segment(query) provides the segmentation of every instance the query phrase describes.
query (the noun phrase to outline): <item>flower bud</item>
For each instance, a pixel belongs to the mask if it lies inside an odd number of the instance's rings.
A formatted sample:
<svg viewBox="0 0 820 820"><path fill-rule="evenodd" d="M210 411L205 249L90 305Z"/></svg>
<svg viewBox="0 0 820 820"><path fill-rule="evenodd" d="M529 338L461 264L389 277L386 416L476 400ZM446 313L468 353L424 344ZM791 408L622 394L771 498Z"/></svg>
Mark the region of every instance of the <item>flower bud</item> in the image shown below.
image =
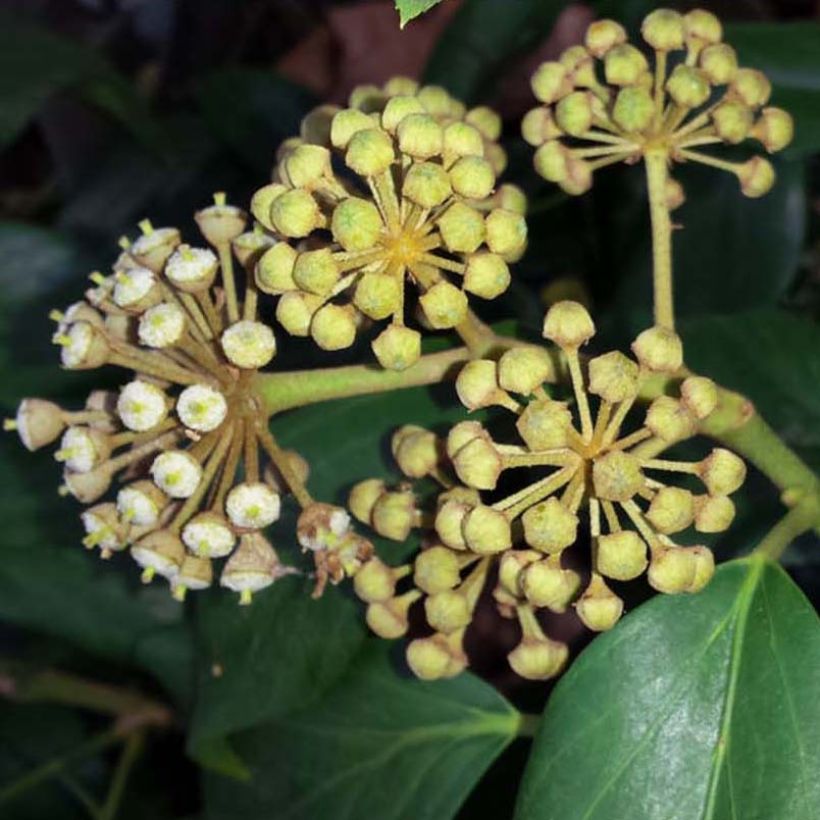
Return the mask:
<svg viewBox="0 0 820 820"><path fill-rule="evenodd" d="M491 165L487 160L476 156L467 156L461 158L450 168L449 172L452 189L460 196L473 199L483 199L491 194L495 185L495 174Z"/></svg>
<svg viewBox="0 0 820 820"><path fill-rule="evenodd" d="M397 639L406 633L409 627L408 616L409 607L418 599L418 594L412 592L384 601L370 603L367 609L366 620L369 627L378 636L385 639Z"/></svg>
<svg viewBox="0 0 820 820"><path fill-rule="evenodd" d="M695 496L695 529L700 532L707 533L723 532L728 529L735 517L735 505L728 496L718 495L713 496L707 495Z"/></svg>
<svg viewBox="0 0 820 820"><path fill-rule="evenodd" d="M549 608L552 612L561 613L565 611L576 594L580 585L580 577L574 571L561 569L559 565L548 560L540 560L529 564L521 574L521 588L527 600L534 606L538 608Z"/></svg>
<svg viewBox="0 0 820 820"><path fill-rule="evenodd" d="M684 19L686 29L687 39L699 44L706 43L718 43L722 38L722 26L718 18L710 12L700 9L695 9L685 14Z"/></svg>
<svg viewBox="0 0 820 820"><path fill-rule="evenodd" d="M711 114L717 135L723 140L731 144L738 144L748 137L752 124L752 113L748 106L738 101L729 100L721 103Z"/></svg>
<svg viewBox="0 0 820 820"><path fill-rule="evenodd" d="M782 109L773 107L768 107L763 109L761 116L751 131L751 135L756 139L761 142L769 153L779 152L792 142L794 134L794 122L790 114Z"/></svg>
<svg viewBox="0 0 820 820"><path fill-rule="evenodd" d="M220 339L223 352L228 360L237 367L244 369L256 369L264 366L270 362L276 353L276 341L271 328L260 322L245 320L241 320L229 326L222 334Z"/></svg>
<svg viewBox="0 0 820 820"><path fill-rule="evenodd" d="M572 91L572 83L564 66L560 62L552 61L542 63L531 77L531 84L533 92L538 100L547 104L554 103Z"/></svg>
<svg viewBox="0 0 820 820"><path fill-rule="evenodd" d="M461 402L469 410L474 410L494 404L499 392L499 388L497 380L497 364L491 360L483 360L479 359L468 362L463 366L456 379L456 391Z"/></svg>
<svg viewBox="0 0 820 820"><path fill-rule="evenodd" d="M593 631L606 631L615 626L623 612L623 601L606 584L602 577L594 572L589 585L575 605L577 615L587 628Z"/></svg>
<svg viewBox="0 0 820 820"><path fill-rule="evenodd" d="M699 464L698 473L710 495L729 495L736 491L744 482L746 475L746 466L742 459L730 451L723 448L716 448Z"/></svg>
<svg viewBox="0 0 820 820"><path fill-rule="evenodd" d="M549 109L544 107L539 107L529 110L522 120L521 127L522 136L527 143L534 147L538 147L548 141L556 140L562 136L562 132L555 122Z"/></svg>
<svg viewBox="0 0 820 820"><path fill-rule="evenodd" d="M736 96L746 105L751 108L757 108L766 104L771 96L771 84L767 77L760 70L745 68L739 68L736 73L731 86L732 93Z"/></svg>
<svg viewBox="0 0 820 820"><path fill-rule="evenodd" d="M567 180L569 173L569 164L570 154L569 149L557 140L553 139L543 143L534 154L533 161L534 168L538 174L548 181L560 184Z"/></svg>
<svg viewBox="0 0 820 820"><path fill-rule="evenodd" d="M676 487L663 487L657 493L653 499L645 516L658 532L665 534L673 534L689 527L694 519L694 497L690 491Z"/></svg>
<svg viewBox="0 0 820 820"><path fill-rule="evenodd" d="M695 567L694 576L688 587L685 591L689 593L697 593L707 585L713 576L715 570L714 555L706 546L695 546L690 548L695 557Z"/></svg>
<svg viewBox="0 0 820 820"><path fill-rule="evenodd" d="M455 552L443 546L434 546L424 550L416 557L414 565L414 583L418 588L431 595L450 590L457 586L460 581L460 569L458 557Z"/></svg>
<svg viewBox="0 0 820 820"><path fill-rule="evenodd" d="M297 251L285 242L278 242L266 250L257 262L255 269L255 282L263 292L274 295L279 295L291 290L295 290L297 286L293 278L294 265L298 255Z"/></svg>
<svg viewBox="0 0 820 820"><path fill-rule="evenodd" d="M418 332L400 325L393 324L384 330L372 343L372 349L379 363L386 369L402 371L416 363L421 354L421 337Z"/></svg>
<svg viewBox="0 0 820 820"><path fill-rule="evenodd" d="M435 434L422 428L407 425L394 433L392 444L393 455L399 467L404 474L412 478L419 478L423 477L435 469L439 459L438 444Z"/></svg>
<svg viewBox="0 0 820 820"><path fill-rule="evenodd" d="M469 110L465 116L465 121L479 130L486 140L495 141L501 137L502 125L501 117L493 110L486 106L478 106Z"/></svg>
<svg viewBox="0 0 820 820"><path fill-rule="evenodd" d="M700 55L700 66L709 81L714 85L727 85L735 78L738 69L737 58L735 50L727 44L719 43L705 48Z"/></svg>
<svg viewBox="0 0 820 820"><path fill-rule="evenodd" d="M637 457L629 453L618 450L612 450L594 460L592 474L595 493L598 497L604 500L623 502L628 501L643 488L645 479L640 467L640 463Z"/></svg>
<svg viewBox="0 0 820 820"><path fill-rule="evenodd" d="M430 162L420 162L412 164L405 175L402 188L403 196L424 208L433 208L443 203L452 193L450 177L444 169L436 163Z"/></svg>
<svg viewBox="0 0 820 820"><path fill-rule="evenodd" d="M462 202L453 202L438 220L438 228L445 246L450 252L474 253L485 239L485 224L484 219L478 211Z"/></svg>
<svg viewBox="0 0 820 820"><path fill-rule="evenodd" d="M296 259L293 271L293 278L298 287L306 291L323 296L329 294L333 287L338 281L340 274L331 250L327 248L300 253Z"/></svg>
<svg viewBox="0 0 820 820"><path fill-rule="evenodd" d="M528 545L538 550L549 553L559 553L576 541L579 520L577 516L568 510L553 496L525 510L522 519L524 530L524 539Z"/></svg>
<svg viewBox="0 0 820 820"><path fill-rule="evenodd" d="M492 554L501 552L512 547L510 524L505 515L488 506L477 505L464 517L463 532L466 544L471 551L480 554Z"/></svg>
<svg viewBox="0 0 820 820"><path fill-rule="evenodd" d="M345 164L353 171L363 177L371 177L386 171L395 160L395 156L392 139L389 134L378 128L370 128L355 132L348 144L345 156Z"/></svg>
<svg viewBox="0 0 820 820"><path fill-rule="evenodd" d="M762 157L754 156L741 166L738 172L738 176L743 194L751 198L758 198L769 192L775 183L775 172L770 162Z"/></svg>
<svg viewBox="0 0 820 820"><path fill-rule="evenodd" d="M212 245L216 246L231 242L245 231L247 223L247 214L239 208L225 204L225 193L214 194L214 205L208 207L197 212L194 218L204 238Z"/></svg>
<svg viewBox="0 0 820 820"><path fill-rule="evenodd" d="M523 591L521 583L524 569L543 557L537 552L529 550L510 550L502 554L499 562L498 577L498 583L504 590L515 598L520 597Z"/></svg>
<svg viewBox="0 0 820 820"><path fill-rule="evenodd" d="M340 149L345 149L354 135L360 131L374 128L374 121L365 113L355 108L350 108L338 112L332 119L330 133L330 140L333 146Z"/></svg>
<svg viewBox="0 0 820 820"><path fill-rule="evenodd" d="M300 138L306 143L328 147L332 144L330 138L332 120L340 110L339 106L328 104L323 104L311 110L302 120L300 124Z"/></svg>
<svg viewBox="0 0 820 820"><path fill-rule="evenodd" d="M632 360L618 351L614 351L594 358L589 361L589 392L599 396L606 401L612 403L617 403L634 398L638 389L639 369L637 364Z"/></svg>
<svg viewBox="0 0 820 820"><path fill-rule="evenodd" d="M653 119L655 112L654 102L650 93L647 89L639 86L628 86L619 90L613 110L612 117L615 123L627 132L640 132L648 128Z"/></svg>
<svg viewBox="0 0 820 820"><path fill-rule="evenodd" d="M374 556L364 563L358 570L354 576L354 591L361 600L368 603L385 602L394 596L396 580L394 572L378 558Z"/></svg>
<svg viewBox="0 0 820 820"><path fill-rule="evenodd" d="M648 62L642 53L635 47L627 43L622 43L611 48L606 54L604 58L605 75L607 83L618 86L628 86L637 84L642 76L649 70Z"/></svg>
<svg viewBox="0 0 820 820"><path fill-rule="evenodd" d="M452 457L453 465L459 478L467 485L476 489L495 489L499 476L503 469L503 462L488 436L475 438L460 448Z"/></svg>
<svg viewBox="0 0 820 820"><path fill-rule="evenodd" d="M673 70L666 83L666 90L677 105L686 108L695 108L701 106L708 100L711 90L707 77L700 69L679 63Z"/></svg>
<svg viewBox="0 0 820 820"><path fill-rule="evenodd" d="M452 652L442 636L435 635L429 638L415 639L409 644L406 651L407 662L415 676L422 680L435 680L447 677L453 660Z"/></svg>
<svg viewBox="0 0 820 820"><path fill-rule="evenodd" d="M572 414L564 403L547 399L529 402L516 422L516 428L529 449L533 451L538 451L567 446L569 432L572 426Z"/></svg>
<svg viewBox="0 0 820 820"><path fill-rule="evenodd" d="M257 190L252 197L250 208L255 219L263 226L269 230L275 230L274 225L271 219L271 212L272 206L275 200L287 191L287 187L279 183L271 183Z"/></svg>
<svg viewBox="0 0 820 820"><path fill-rule="evenodd" d="M557 104L555 110L555 119L558 126L567 134L571 136L580 137L588 131L592 125L593 115L589 92L583 91L574 91L561 99Z"/></svg>
<svg viewBox="0 0 820 820"><path fill-rule="evenodd" d="M657 9L646 16L643 21L641 31L644 40L653 48L659 51L669 51L684 48L685 26L683 16L676 12L668 9Z"/></svg>
<svg viewBox="0 0 820 820"><path fill-rule="evenodd" d="M367 479L354 485L349 492L347 505L349 510L361 523L370 524L373 508L378 498L386 492L386 488L384 482L378 479Z"/></svg>
<svg viewBox="0 0 820 820"><path fill-rule="evenodd" d="M490 438L483 426L480 422L472 421L463 421L457 423L449 430L445 444L448 457L453 458L465 446L477 438L485 439L492 443Z"/></svg>
<svg viewBox="0 0 820 820"><path fill-rule="evenodd" d="M480 500L478 493L472 489L456 487L452 490L441 494L438 499L438 507L434 524L435 530L444 544L453 549L460 550L466 549L463 531L463 523L466 515Z"/></svg>
<svg viewBox="0 0 820 820"><path fill-rule="evenodd" d="M379 239L383 226L382 220L377 208L371 201L356 197L349 197L341 202L334 208L331 224L331 230L335 239L346 251L360 251L369 249L375 246Z"/></svg>
<svg viewBox="0 0 820 820"><path fill-rule="evenodd" d="M529 638L525 637L517 647L508 654L507 659L512 669L521 677L531 680L545 680L556 676L563 669L568 657L568 648L565 644L545 638Z"/></svg>
<svg viewBox="0 0 820 820"><path fill-rule="evenodd" d="M321 307L313 316L310 329L311 335L314 340L321 349L331 351L349 348L355 340L357 326L353 309L348 305L340 305L329 303Z"/></svg>
<svg viewBox="0 0 820 820"><path fill-rule="evenodd" d="M443 138L443 151L445 158L452 159L457 157L474 156L480 157L484 156L484 142L480 132L472 126L462 122L453 122L445 128Z"/></svg>
<svg viewBox="0 0 820 820"><path fill-rule="evenodd" d="M700 421L706 418L716 409L718 402L718 392L717 387L713 381L707 377L691 376L683 381L680 388L682 404Z"/></svg>
<svg viewBox="0 0 820 820"><path fill-rule="evenodd" d="M294 188L312 189L321 184L322 179L331 176L331 167L330 152L324 146L300 144L281 161L282 175L290 184Z"/></svg>
<svg viewBox="0 0 820 820"><path fill-rule="evenodd" d="M564 348L576 349L593 337L596 331L593 321L585 307L577 302L569 301L561 301L554 304L547 312L543 323L542 336Z"/></svg>
<svg viewBox="0 0 820 820"><path fill-rule="evenodd" d="M683 351L681 339L674 331L658 326L654 326L642 332L632 344L631 349L642 366L651 372L660 373L673 373L681 367L683 359Z"/></svg>
<svg viewBox="0 0 820 820"><path fill-rule="evenodd" d="M450 95L444 87L436 85L427 85L420 88L417 93L418 99L429 113L439 117L452 116L456 111L457 107L456 102ZM463 110L457 116L463 116Z"/></svg>
<svg viewBox="0 0 820 820"><path fill-rule="evenodd" d="M463 284L465 290L485 299L494 299L509 288L511 279L508 265L500 255L484 252L479 252L471 255L467 258Z"/></svg>
<svg viewBox="0 0 820 820"><path fill-rule="evenodd" d="M625 530L599 536L597 543L595 568L603 576L617 580L624 581L631 580L641 575L647 567L646 544L636 532L629 530Z"/></svg>
<svg viewBox="0 0 820 820"><path fill-rule="evenodd" d="M301 189L294 189L283 193L274 200L271 206L270 219L275 230L287 237L298 238L307 236L322 223L322 218L316 201L310 193Z"/></svg>
<svg viewBox="0 0 820 820"><path fill-rule="evenodd" d="M208 558L221 558L230 554L236 542L236 535L225 517L213 511L203 511L192 517L182 530L181 535L182 540L189 551L196 555Z"/></svg>
<svg viewBox="0 0 820 820"><path fill-rule="evenodd" d="M508 258L521 252L525 246L527 238L527 230L525 218L520 214L500 208L494 208L486 218L486 239L488 247L492 252Z"/></svg>
<svg viewBox="0 0 820 820"><path fill-rule="evenodd" d="M675 399L668 396L660 396L652 401L647 411L645 425L654 435L666 442L674 442L688 438L695 434L697 427L697 420L684 404Z"/></svg>
<svg viewBox="0 0 820 820"><path fill-rule="evenodd" d="M186 428L203 433L212 431L219 427L225 419L228 409L227 403L222 393L208 385L199 384L186 387L177 399L176 410L178 416Z"/></svg>
<svg viewBox="0 0 820 820"><path fill-rule="evenodd" d="M234 486L228 494L225 503L225 508L228 519L235 527L245 530L254 530L263 529L278 520L281 508L281 503L279 494L262 482L244 482Z"/></svg>
<svg viewBox="0 0 820 820"><path fill-rule="evenodd" d="M401 298L401 282L394 277L372 272L368 272L362 275L357 284L353 299L354 305L365 315L375 320L385 319L397 311L400 306Z"/></svg>
<svg viewBox="0 0 820 820"><path fill-rule="evenodd" d="M179 450L170 450L161 453L153 460L150 471L155 484L168 496L179 499L190 497L196 490L202 475L202 468L198 461L185 451Z"/></svg>
<svg viewBox="0 0 820 820"><path fill-rule="evenodd" d="M390 98L387 102L381 114L381 124L382 128L390 133L395 133L400 123L407 117L414 114L423 114L425 111L424 107L415 95L397 95Z"/></svg>
<svg viewBox="0 0 820 820"><path fill-rule="evenodd" d="M275 314L280 325L291 335L301 337L308 336L312 317L316 311L323 303L322 297L314 294L291 291L284 294L278 301Z"/></svg>
<svg viewBox="0 0 820 820"><path fill-rule="evenodd" d="M4 425L5 430L16 430L21 441L28 451L34 451L54 442L62 433L66 425L62 409L56 404L46 400L35 398L27 398L20 401L14 421L7 421Z"/></svg>
<svg viewBox="0 0 820 820"><path fill-rule="evenodd" d="M547 351L540 347L532 346L512 348L504 353L499 360L497 370L499 384L502 389L522 395L530 395L545 382L553 371L552 362Z"/></svg>
<svg viewBox="0 0 820 820"><path fill-rule="evenodd" d="M617 22L607 19L592 22L587 29L585 36L585 44L588 50L596 57L600 59L610 50L614 47L626 42L627 36L625 29Z"/></svg>
<svg viewBox="0 0 820 820"><path fill-rule="evenodd" d="M690 548L676 547L656 549L653 553L649 568L648 579L651 586L658 591L667 594L677 594L688 590L695 580L696 564L696 556Z"/></svg>
<svg viewBox="0 0 820 820"><path fill-rule="evenodd" d="M453 590L445 590L428 596L424 602L426 618L429 625L438 632L449 634L468 625L471 621L472 615L467 598L463 593Z"/></svg>
<svg viewBox="0 0 820 820"><path fill-rule="evenodd" d="M371 525L378 534L395 541L405 541L409 535L415 521L415 499L411 491L402 490L394 492L388 491L381 494L376 500L371 513Z"/></svg>
<svg viewBox="0 0 820 820"><path fill-rule="evenodd" d="M420 297L420 303L426 318L433 329L447 329L455 327L463 321L466 316L468 308L467 298L463 291L446 281L440 281L435 284Z"/></svg>
<svg viewBox="0 0 820 820"><path fill-rule="evenodd" d="M134 559L145 571L142 577L144 582L149 582L155 573L170 580L176 577L186 555L184 545L178 536L168 530L155 530L142 538L130 548L131 555Z"/></svg>

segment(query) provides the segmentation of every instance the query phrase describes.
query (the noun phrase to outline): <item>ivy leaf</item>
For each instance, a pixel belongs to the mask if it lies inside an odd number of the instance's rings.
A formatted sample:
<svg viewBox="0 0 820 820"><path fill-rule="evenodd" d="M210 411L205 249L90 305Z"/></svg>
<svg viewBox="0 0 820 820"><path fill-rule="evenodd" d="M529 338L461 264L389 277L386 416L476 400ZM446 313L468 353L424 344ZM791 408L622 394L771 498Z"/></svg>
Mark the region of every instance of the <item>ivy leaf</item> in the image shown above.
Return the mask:
<svg viewBox="0 0 820 820"><path fill-rule="evenodd" d="M210 820L240 816L248 820L276 817L280 820L310 820L320 817L348 820L369 817L390 820L441 820L451 818L484 772L516 735L521 716L493 688L468 673L451 680L426 683L398 673L389 660L389 643L369 639L346 673L320 703L239 736L236 747L255 773L250 787L211 775L206 781L206 803Z"/></svg>
<svg viewBox="0 0 820 820"><path fill-rule="evenodd" d="M410 21L439 4L443 0L395 0L395 5L400 17L400 27L404 28Z"/></svg>
<svg viewBox="0 0 820 820"><path fill-rule="evenodd" d="M524 777L515 816L517 820L601 820L628 817L632 820L771 818L812 820L820 815L820 701L816 698L817 670L820 666L820 624L810 604L780 567L755 557L722 565L706 590L695 596L659 596L626 617L615 630L596 639L559 682L544 715Z"/></svg>

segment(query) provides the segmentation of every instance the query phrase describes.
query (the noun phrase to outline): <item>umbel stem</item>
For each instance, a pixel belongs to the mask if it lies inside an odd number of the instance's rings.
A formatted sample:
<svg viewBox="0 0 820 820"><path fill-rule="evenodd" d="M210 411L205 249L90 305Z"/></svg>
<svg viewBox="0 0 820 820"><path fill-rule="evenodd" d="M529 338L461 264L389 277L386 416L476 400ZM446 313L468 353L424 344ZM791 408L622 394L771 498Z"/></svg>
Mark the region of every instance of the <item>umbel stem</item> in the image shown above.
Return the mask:
<svg viewBox="0 0 820 820"><path fill-rule="evenodd" d="M646 150L645 160L652 231L654 307L655 324L673 330L674 325L673 283L672 272L672 227L667 199L668 164L668 150L664 148Z"/></svg>

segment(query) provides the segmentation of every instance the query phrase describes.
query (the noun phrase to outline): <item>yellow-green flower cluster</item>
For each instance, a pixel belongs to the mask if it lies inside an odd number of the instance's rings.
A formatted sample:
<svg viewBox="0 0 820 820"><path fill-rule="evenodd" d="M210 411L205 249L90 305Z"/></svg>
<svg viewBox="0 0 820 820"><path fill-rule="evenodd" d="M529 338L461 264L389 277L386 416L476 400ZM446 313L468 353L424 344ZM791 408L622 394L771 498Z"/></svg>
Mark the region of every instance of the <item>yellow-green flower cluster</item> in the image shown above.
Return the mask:
<svg viewBox="0 0 820 820"><path fill-rule="evenodd" d="M717 388L709 379L692 375L681 380L677 397L663 395L650 402L641 427L625 435L621 429L647 379L676 374L682 366L682 344L674 332L655 326L639 334L632 347L635 359L615 351L582 362L578 350L596 333L591 317L579 303L559 302L547 312L543 335L562 349L574 394L574 406L549 397L543 384L555 380L555 361L544 348L524 346L507 350L499 360L475 360L464 366L455 383L460 399L469 410L498 406L516 414L517 442L496 442L481 422L464 421L452 428L444 442L420 428L401 428L392 441L396 463L408 477L435 476L445 487L432 514L420 512L409 485L390 490L374 479L355 486L348 503L353 514L386 537L404 541L412 526L430 526L436 537L409 565L392 570L375 559L365 564L354 582L361 597L369 602L368 621L376 633L393 638L406 631L408 607L421 598L433 636L411 642L407 660L420 678L453 675L467 664L461 643L491 563L498 562L498 582L493 594L502 615L519 618L523 640L508 658L515 671L527 678L547 678L560 671L568 648L544 635L535 614L540 608L563 613L571 604L586 627L598 631L613 627L623 612L623 602L606 580L629 581L648 571L649 584L664 593L698 592L710 579L714 569L713 555L705 545L681 546L672 537L691 527L702 534L726 530L735 515L730 495L743 483L745 463L728 450L716 448L703 460L693 463L657 458L658 453L675 442L691 437L717 404ZM577 539L584 509L592 543L591 575L583 590L580 574L563 565L562 555ZM526 483L504 497L484 500L497 491L501 475L513 469L524 473ZM663 473L696 478L703 486L701 493L661 481ZM396 583L412 573L413 585L397 595Z"/></svg>
<svg viewBox="0 0 820 820"><path fill-rule="evenodd" d="M650 61L642 48L627 42L626 30L614 20L598 20L589 26L583 44L566 49L557 61L544 62L532 77L532 88L541 105L527 113L521 126L525 139L537 149L533 162L538 173L571 194L582 194L591 187L593 171L615 162L635 162L648 152L664 152L672 162L699 162L736 174L745 196L760 197L771 189L775 176L771 163L760 155L743 162L729 162L699 151L701 147L723 144L735 145L752 138L772 154L789 145L793 135L793 120L787 112L768 105L772 85L761 71L739 66L735 49L722 41L722 25L712 13L697 8L684 15L668 9L659 9L646 16L641 29L644 42L653 53ZM671 181L668 194L671 207L682 202L682 191Z"/></svg>
<svg viewBox="0 0 820 820"><path fill-rule="evenodd" d="M519 257L526 244L523 194L512 186L497 187L496 178L506 160L497 142L501 125L498 116L484 106L467 111L441 87L419 86L412 80L397 77L381 89L369 86L354 89L348 109L323 106L306 117L300 137L287 141L279 153L273 182L255 193L251 211L274 241L255 266L255 280L261 291L279 296L276 313L279 324L294 336L310 336L324 350L337 350L351 346L362 322L389 320L389 324L371 344L382 366L399 371L413 364L420 355L420 332L406 325L405 290L408 281L419 290L420 322L431 329L458 328L468 317L468 293L488 300L497 297L510 284L508 262Z"/></svg>

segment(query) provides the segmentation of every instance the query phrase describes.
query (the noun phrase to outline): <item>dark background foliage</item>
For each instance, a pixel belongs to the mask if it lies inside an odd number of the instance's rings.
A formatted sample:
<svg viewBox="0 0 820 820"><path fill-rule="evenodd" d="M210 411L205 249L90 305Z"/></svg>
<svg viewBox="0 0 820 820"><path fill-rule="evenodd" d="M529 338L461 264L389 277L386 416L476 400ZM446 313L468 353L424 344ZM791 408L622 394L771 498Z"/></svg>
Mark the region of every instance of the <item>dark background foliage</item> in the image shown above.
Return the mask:
<svg viewBox="0 0 820 820"><path fill-rule="evenodd" d="M539 324L543 302L571 293L592 302L607 344L627 343L650 315L648 221L642 175L634 169L604 171L590 196L570 200L530 172L530 150L519 137L517 123L529 104L528 74L539 61L576 42L592 15L615 16L634 30L654 3L644 0L600 0L574 4L558 0L448 0L400 32L393 3L312 0L5 0L0 7L0 394L6 414L24 394L78 403L98 377L59 372L49 341L48 309L78 298L87 272L111 264L119 235L132 233L142 217L192 230L192 213L220 189L240 204L267 179L278 142L297 132L300 118L319 100L343 101L353 85L407 72L444 85L467 101L496 104L504 115L510 179L528 190L532 242L508 295L485 315L493 321L515 316L523 334ZM410 789L425 796L414 816L449 818L515 731L509 705L475 677L430 696L400 674L399 654L366 637L359 605L338 589L313 604L301 580L284 580L246 612L216 591L180 607L159 587L142 588L124 556L106 565L82 551L75 504L56 496L57 470L47 454L28 455L11 436L0 439L0 697L0 780L0 792L27 772L89 742L107 723L95 712L27 699L27 682L54 668L157 698L173 710L173 725L151 735L134 768L118 818L357 817L355 789L368 787L355 768L338 776L350 779L350 803L304 802L341 755L366 760L387 753L386 803L367 816L404 817L398 804ZM690 365L751 396L767 420L812 467L820 467L820 252L817 229L820 137L820 14L815 0L725 0L700 3L722 15L743 60L767 71L775 84L774 102L789 108L798 120L795 144L777 162L779 186L761 201L742 200L735 181L698 168L681 172L689 200L676 215L686 228L676 234L678 307ZM440 425L456 412L446 391L415 390L398 396L354 400L333 406L332 427L322 406L273 421L281 440L310 457L315 494L337 502L356 479L391 472L382 452L388 430L403 421ZM88 794L103 795L117 764L117 754L104 750L89 754L0 809L3 818L83 818ZM517 636L487 615L473 630L476 671L520 709L540 712L547 692L512 678L502 660ZM462 818L509 817L527 749L519 740L502 753L458 814ZM775 489L760 475L751 475L735 528L715 545L723 558L748 552L781 510ZM820 596L817 540L808 535L791 547L785 566L816 606ZM418 747L428 773L409 786L404 759ZM354 727L370 722L386 735L376 751L365 733L345 745ZM310 347L291 343L280 357L286 363L313 361ZM397 701L409 705L386 730L379 722ZM380 704L379 713L341 720L365 702ZM552 624L582 648L572 619ZM418 725L445 727L438 736L418 732ZM393 749L388 734L404 721Z"/></svg>

